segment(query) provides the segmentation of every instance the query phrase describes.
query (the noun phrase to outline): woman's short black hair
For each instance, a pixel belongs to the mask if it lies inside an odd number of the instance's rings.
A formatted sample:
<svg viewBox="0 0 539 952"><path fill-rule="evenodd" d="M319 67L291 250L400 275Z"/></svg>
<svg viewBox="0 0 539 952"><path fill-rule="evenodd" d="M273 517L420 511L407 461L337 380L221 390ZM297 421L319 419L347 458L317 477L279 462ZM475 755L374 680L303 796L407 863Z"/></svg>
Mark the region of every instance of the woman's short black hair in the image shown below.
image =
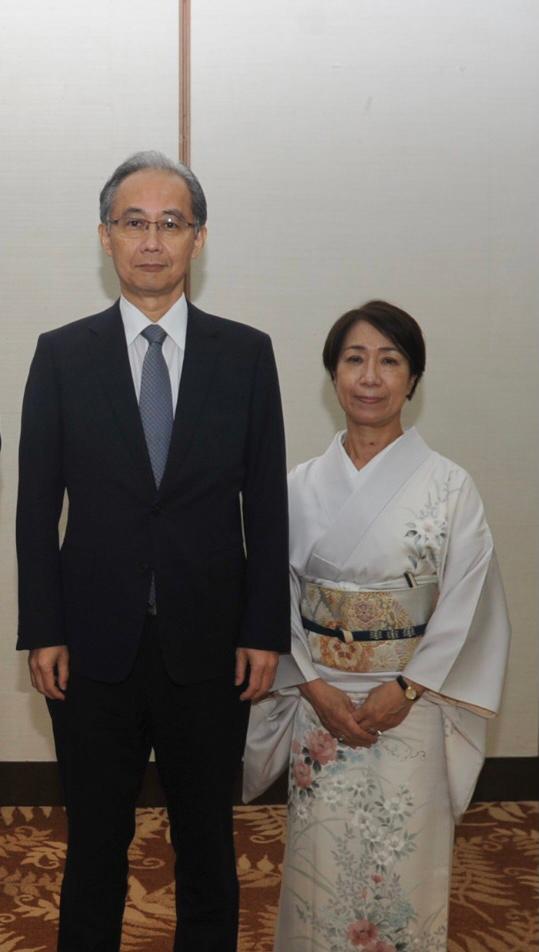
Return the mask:
<svg viewBox="0 0 539 952"><path fill-rule="evenodd" d="M415 378L414 384L407 399L411 399L425 369L426 357L425 343L420 326L412 316L396 306L381 300L373 300L342 315L330 329L323 350L323 363L331 378L335 378L337 366L346 336L351 328L360 321L366 321L391 341L399 352L407 359L411 373Z"/></svg>

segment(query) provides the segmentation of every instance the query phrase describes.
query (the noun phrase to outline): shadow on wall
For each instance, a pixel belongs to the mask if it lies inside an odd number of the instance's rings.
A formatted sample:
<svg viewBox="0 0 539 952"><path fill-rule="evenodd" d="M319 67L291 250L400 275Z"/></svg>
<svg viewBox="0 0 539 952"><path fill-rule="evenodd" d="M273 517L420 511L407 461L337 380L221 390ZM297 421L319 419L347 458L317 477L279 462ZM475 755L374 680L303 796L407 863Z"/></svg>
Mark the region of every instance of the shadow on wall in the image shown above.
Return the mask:
<svg viewBox="0 0 539 952"><path fill-rule="evenodd" d="M111 302L117 299L119 295L118 279L111 259L101 250L101 263L98 272L98 276L102 289Z"/></svg>
<svg viewBox="0 0 539 952"><path fill-rule="evenodd" d="M407 401L403 409L402 418L403 425L405 429L415 426L420 427L420 422L424 405L426 401L425 386L425 381L423 378L419 383L416 391L411 401Z"/></svg>
<svg viewBox="0 0 539 952"><path fill-rule="evenodd" d="M190 270L188 285L189 289L188 298L194 302L203 292L206 279L205 257L205 253L203 252L200 258L196 259Z"/></svg>

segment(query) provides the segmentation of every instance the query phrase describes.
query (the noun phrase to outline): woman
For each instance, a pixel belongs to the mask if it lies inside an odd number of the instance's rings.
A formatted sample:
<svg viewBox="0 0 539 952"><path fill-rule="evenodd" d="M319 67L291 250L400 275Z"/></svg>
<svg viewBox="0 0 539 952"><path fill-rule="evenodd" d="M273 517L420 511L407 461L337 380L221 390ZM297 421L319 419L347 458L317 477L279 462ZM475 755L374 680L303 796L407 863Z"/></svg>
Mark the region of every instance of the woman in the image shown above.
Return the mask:
<svg viewBox="0 0 539 952"><path fill-rule="evenodd" d="M253 708L246 761L246 797L256 795L264 781L253 777L258 769L271 781L285 749L290 753L289 824L275 952L339 952L356 949L372 952L440 952L446 948L448 902L454 821L467 807L483 760L486 720L498 709L510 631L491 536L477 491L466 471L428 448L414 428L403 433L400 414L407 399L411 399L426 365L424 343L418 323L402 310L375 300L342 316L329 332L323 358L346 418L346 431L337 434L325 454L292 470L289 481L291 533L292 657L283 660L277 682L280 692Z"/></svg>

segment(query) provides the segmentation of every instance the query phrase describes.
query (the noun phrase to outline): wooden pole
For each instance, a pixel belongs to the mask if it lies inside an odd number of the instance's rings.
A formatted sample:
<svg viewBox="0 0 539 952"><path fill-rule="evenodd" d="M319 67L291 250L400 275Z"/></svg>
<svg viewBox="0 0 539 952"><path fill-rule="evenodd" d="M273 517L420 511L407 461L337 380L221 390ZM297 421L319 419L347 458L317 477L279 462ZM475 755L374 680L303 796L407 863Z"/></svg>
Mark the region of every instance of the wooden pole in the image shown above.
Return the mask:
<svg viewBox="0 0 539 952"><path fill-rule="evenodd" d="M191 0L180 0L180 125L180 139L179 158L185 165L190 165L190 131L191 107L190 98L191 76L190 42L191 28Z"/></svg>
<svg viewBox="0 0 539 952"><path fill-rule="evenodd" d="M180 61L179 79L180 84L179 149L179 155L180 161L190 166L190 124L191 112L190 108L191 70L190 50L191 20L191 0L180 0L180 47L179 51ZM190 290L190 275L188 271L185 281L185 295L189 298Z"/></svg>

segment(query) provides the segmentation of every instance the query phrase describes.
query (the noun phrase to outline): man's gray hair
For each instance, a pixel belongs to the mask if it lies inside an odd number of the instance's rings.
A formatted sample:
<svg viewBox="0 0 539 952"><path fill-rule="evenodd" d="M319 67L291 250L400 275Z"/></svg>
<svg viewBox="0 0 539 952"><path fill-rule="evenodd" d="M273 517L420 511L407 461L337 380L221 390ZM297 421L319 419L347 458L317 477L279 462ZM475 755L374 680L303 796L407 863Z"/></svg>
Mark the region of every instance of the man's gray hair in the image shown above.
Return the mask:
<svg viewBox="0 0 539 952"><path fill-rule="evenodd" d="M180 177L185 183L190 193L194 221L196 225L195 235L205 225L207 217L207 207L205 195L198 179L189 167L180 162L174 161L158 151L141 151L132 155L117 167L102 189L99 199L100 205L100 221L106 225L110 220L110 216L117 190L122 181L130 175L143 170L154 170L167 171Z"/></svg>

